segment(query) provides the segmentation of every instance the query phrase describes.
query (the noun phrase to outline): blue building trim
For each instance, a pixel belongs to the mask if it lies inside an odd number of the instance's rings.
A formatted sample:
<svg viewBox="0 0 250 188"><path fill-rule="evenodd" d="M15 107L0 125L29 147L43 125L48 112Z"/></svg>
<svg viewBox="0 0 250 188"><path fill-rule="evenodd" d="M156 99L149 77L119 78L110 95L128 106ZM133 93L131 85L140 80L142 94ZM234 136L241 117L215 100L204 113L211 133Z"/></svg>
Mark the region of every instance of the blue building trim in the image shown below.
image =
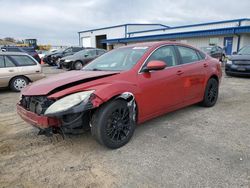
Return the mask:
<svg viewBox="0 0 250 188"><path fill-rule="evenodd" d="M190 27L203 26L205 25L220 24L226 23L239 22L240 25L242 21L250 21L250 19L246 18L241 18L243 19L226 20L224 21L210 22L197 24L185 25L183 26L169 27L165 29L165 28L158 29L154 29L141 31L130 32L128 33L129 35L138 33L142 33L156 31L166 30L183 28Z"/></svg>
<svg viewBox="0 0 250 188"><path fill-rule="evenodd" d="M103 43L111 43L109 44L116 43L125 43L130 42L149 41L157 40L172 39L184 38L199 37L209 36L222 35L231 35L245 33L250 33L250 26L243 26L239 27L236 27L224 28L208 30L195 31L187 32L174 33L155 35L151 35L138 37L124 38L111 39L100 41Z"/></svg>
<svg viewBox="0 0 250 188"><path fill-rule="evenodd" d="M91 32L100 30L109 29L120 27L125 27L131 25L143 25L147 26L146 25L150 26L150 25L154 26L153 25L157 26L161 26L167 28L169 28L169 26L166 26L162 24L141 24L137 23L139 24L133 23L127 23L129 24L124 24L112 26L100 28L87 30L80 31L77 33Z"/></svg>

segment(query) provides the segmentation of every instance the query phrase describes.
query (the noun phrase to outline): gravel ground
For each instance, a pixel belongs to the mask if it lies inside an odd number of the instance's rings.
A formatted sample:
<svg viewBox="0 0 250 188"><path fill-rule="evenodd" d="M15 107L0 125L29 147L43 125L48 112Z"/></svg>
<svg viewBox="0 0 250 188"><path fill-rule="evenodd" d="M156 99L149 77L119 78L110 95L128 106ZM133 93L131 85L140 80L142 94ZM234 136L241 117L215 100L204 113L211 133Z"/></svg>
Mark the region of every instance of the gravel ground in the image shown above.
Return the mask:
<svg viewBox="0 0 250 188"><path fill-rule="evenodd" d="M19 97L19 93L14 93L7 90L0 90L0 187L16 187L20 188L39 187L135 187L250 187L250 84L250 79L242 78L224 77L220 89L220 95L217 105L212 108L204 108L194 105L160 117L138 126L132 139L126 146L116 150L107 149L95 142L90 133L82 135L68 137L63 140L59 135L49 138L42 136L37 136L38 131L20 119L15 112L15 104ZM48 76L62 71L45 66L44 71Z"/></svg>

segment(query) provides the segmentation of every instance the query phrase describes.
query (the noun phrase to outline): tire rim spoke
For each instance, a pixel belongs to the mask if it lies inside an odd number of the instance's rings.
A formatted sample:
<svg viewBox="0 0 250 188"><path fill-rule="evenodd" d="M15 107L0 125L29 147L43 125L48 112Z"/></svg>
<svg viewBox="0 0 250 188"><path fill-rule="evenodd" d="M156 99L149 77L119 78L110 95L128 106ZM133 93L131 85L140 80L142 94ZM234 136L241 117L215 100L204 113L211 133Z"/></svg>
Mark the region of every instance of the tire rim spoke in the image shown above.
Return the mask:
<svg viewBox="0 0 250 188"><path fill-rule="evenodd" d="M114 110L108 119L108 122L106 130L106 135L114 142L118 142L122 141L127 138L131 129L129 113L129 109L126 107L119 107L115 109Z"/></svg>
<svg viewBox="0 0 250 188"><path fill-rule="evenodd" d="M216 100L217 94L217 88L216 84L212 83L211 84L209 87L209 88L208 92L207 97L210 103L212 103Z"/></svg>

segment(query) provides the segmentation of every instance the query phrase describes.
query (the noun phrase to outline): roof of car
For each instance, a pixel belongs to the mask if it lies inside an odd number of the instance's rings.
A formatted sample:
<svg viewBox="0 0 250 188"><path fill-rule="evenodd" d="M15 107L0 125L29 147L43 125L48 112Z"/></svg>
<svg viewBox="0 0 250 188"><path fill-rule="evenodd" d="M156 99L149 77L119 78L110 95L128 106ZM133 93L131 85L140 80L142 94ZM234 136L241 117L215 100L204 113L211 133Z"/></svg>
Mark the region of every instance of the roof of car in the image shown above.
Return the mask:
<svg viewBox="0 0 250 188"><path fill-rule="evenodd" d="M0 50L0 55L29 55L27 53L19 52L1 52Z"/></svg>

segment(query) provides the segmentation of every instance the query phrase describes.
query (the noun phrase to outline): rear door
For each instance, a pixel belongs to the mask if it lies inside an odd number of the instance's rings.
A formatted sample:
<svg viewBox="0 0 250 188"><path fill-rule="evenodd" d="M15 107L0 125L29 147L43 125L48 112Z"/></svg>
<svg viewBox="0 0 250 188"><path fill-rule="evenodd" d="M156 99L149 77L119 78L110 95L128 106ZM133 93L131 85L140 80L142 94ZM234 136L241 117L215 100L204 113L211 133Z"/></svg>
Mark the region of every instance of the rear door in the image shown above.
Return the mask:
<svg viewBox="0 0 250 188"><path fill-rule="evenodd" d="M204 91L204 83L206 79L206 70L209 65L206 62L199 53L201 53L192 48L184 46L178 46L177 44L176 48L179 54L181 61L183 73L182 76L184 87L184 92L183 101L186 102L194 100L199 99L203 97Z"/></svg>
<svg viewBox="0 0 250 188"><path fill-rule="evenodd" d="M14 76L18 74L18 69L14 63L7 58L7 56L1 55L0 56L0 87L7 87L9 83L9 82Z"/></svg>
<svg viewBox="0 0 250 188"><path fill-rule="evenodd" d="M152 54L145 63L142 68L146 66L149 61L156 60L164 61L167 66L165 69L156 71L146 72L139 72L138 77L138 81L140 89L142 94L139 100L141 105L139 113L146 119L147 119L160 113L163 113L167 111L172 107L182 102L183 92L183 87L181 75L181 67L179 64L177 56L174 47L167 45L169 46L164 46L157 49Z"/></svg>
<svg viewBox="0 0 250 188"><path fill-rule="evenodd" d="M87 63L91 61L97 57L97 51L95 50L88 50L87 54L86 52L85 62Z"/></svg>

